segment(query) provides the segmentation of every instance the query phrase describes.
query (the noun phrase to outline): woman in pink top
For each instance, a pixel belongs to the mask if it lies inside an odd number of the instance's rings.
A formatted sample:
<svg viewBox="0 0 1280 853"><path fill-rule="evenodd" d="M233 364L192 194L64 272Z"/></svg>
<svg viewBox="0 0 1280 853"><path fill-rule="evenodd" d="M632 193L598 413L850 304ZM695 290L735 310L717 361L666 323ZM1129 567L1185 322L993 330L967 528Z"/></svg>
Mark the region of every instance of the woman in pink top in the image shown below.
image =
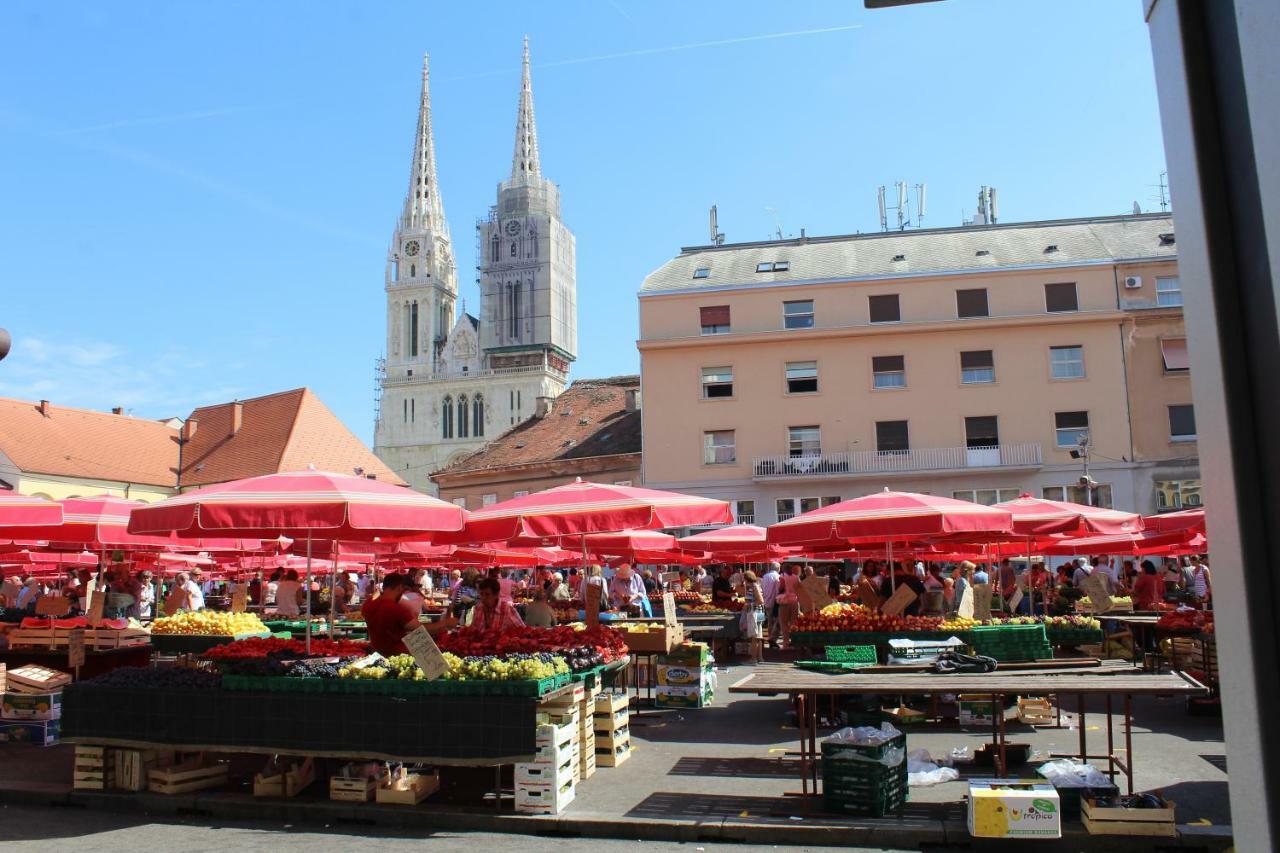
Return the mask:
<svg viewBox="0 0 1280 853"><path fill-rule="evenodd" d="M789 648L791 626L799 612L799 603L798 592L801 582L794 565L785 566L784 572L780 577L776 599L778 606L782 640L782 648Z"/></svg>

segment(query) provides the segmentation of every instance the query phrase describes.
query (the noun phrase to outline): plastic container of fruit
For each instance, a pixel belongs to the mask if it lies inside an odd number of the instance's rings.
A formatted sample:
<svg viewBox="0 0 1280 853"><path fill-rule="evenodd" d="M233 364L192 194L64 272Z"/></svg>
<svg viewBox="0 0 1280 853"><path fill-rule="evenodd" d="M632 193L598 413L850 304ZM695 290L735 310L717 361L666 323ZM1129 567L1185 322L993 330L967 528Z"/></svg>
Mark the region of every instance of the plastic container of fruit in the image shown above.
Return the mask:
<svg viewBox="0 0 1280 853"><path fill-rule="evenodd" d="M157 651L177 654L202 652L219 645L250 638L267 638L272 636L271 631L264 631L231 635L162 634L151 634L151 642Z"/></svg>

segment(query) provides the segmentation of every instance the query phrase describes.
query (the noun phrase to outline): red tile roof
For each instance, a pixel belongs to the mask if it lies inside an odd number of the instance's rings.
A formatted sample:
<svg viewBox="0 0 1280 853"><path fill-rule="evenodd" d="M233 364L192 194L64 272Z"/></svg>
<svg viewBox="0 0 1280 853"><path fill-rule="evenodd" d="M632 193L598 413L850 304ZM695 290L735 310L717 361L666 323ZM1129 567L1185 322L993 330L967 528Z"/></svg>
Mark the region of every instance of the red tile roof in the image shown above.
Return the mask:
<svg viewBox="0 0 1280 853"><path fill-rule="evenodd" d="M28 473L173 487L177 463L177 431L163 422L49 404L43 412L38 402L0 398L0 451L20 470Z"/></svg>
<svg viewBox="0 0 1280 853"><path fill-rule="evenodd" d="M186 487L211 484L269 473L303 470L313 465L318 469L348 474L358 467L384 481L399 484L405 483L368 449L309 389L301 388L261 397L200 408L190 415L197 423L196 433L183 451L182 485ZM239 430L231 430L236 406L241 407Z"/></svg>
<svg viewBox="0 0 1280 853"><path fill-rule="evenodd" d="M485 447L435 473L449 475L527 464L622 454L639 454L641 450L641 416L639 410L626 411L627 391L640 391L639 376L621 376L612 378L575 380L555 401L551 412L543 417L531 417L502 434Z"/></svg>

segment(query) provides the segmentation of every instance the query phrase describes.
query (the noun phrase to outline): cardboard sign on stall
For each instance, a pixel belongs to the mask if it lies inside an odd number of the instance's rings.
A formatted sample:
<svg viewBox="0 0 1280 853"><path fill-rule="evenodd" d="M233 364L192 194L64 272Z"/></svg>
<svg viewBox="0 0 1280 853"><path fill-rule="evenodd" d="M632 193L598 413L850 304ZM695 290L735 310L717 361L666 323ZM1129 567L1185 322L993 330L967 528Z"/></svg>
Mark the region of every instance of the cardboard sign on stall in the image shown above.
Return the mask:
<svg viewBox="0 0 1280 853"><path fill-rule="evenodd" d="M234 585L231 597L231 611L235 613L242 613L246 611L247 607L247 585L238 583Z"/></svg>
<svg viewBox="0 0 1280 853"><path fill-rule="evenodd" d="M892 596L881 606L881 613L890 616L897 616L918 597L916 592L904 584L897 587Z"/></svg>
<svg viewBox="0 0 1280 853"><path fill-rule="evenodd" d="M75 628L70 631L68 637L68 668L78 670L85 662L85 628Z"/></svg>
<svg viewBox="0 0 1280 853"><path fill-rule="evenodd" d="M1009 613L1016 613L1018 606L1025 596L1021 587L1018 587L1013 594L1009 598L1007 602L1007 609Z"/></svg>
<svg viewBox="0 0 1280 853"><path fill-rule="evenodd" d="M968 584L962 592L961 599L957 610L957 614L960 618L971 619L974 617L975 603L973 584Z"/></svg>
<svg viewBox="0 0 1280 853"><path fill-rule="evenodd" d="M673 593L669 592L664 592L663 599L664 623L667 628L674 628L678 627L677 613L675 601Z"/></svg>
<svg viewBox="0 0 1280 853"><path fill-rule="evenodd" d="M427 680L431 681L440 678L449 671L449 667L438 647L431 636L424 627L420 626L403 637L404 644L426 676Z"/></svg>
<svg viewBox="0 0 1280 853"><path fill-rule="evenodd" d="M680 584L682 580L682 572L675 572L662 573L659 577L665 587L669 587L674 584Z"/></svg>
<svg viewBox="0 0 1280 853"><path fill-rule="evenodd" d="M974 609L973 618L980 621L990 620L991 599L992 601L993 591L990 584L976 584L972 586L974 593Z"/></svg>
<svg viewBox="0 0 1280 853"><path fill-rule="evenodd" d="M1095 615L1108 612L1113 607L1113 601L1104 579L1098 571L1095 571L1082 580L1080 587L1087 594L1093 607Z"/></svg>
<svg viewBox="0 0 1280 853"><path fill-rule="evenodd" d="M801 585L801 591L802 599L806 593L810 604L809 610L818 610L830 604L832 600L827 591L827 578L813 575L803 581Z"/></svg>
<svg viewBox="0 0 1280 853"><path fill-rule="evenodd" d="M592 578L587 578L583 583L582 587L584 591L584 605L586 616L586 624L588 628L594 627L599 624L600 600L601 585L592 583Z"/></svg>
<svg viewBox="0 0 1280 853"><path fill-rule="evenodd" d="M60 595L45 595L36 601L36 614L40 616L60 617L69 613L71 608L70 600Z"/></svg>

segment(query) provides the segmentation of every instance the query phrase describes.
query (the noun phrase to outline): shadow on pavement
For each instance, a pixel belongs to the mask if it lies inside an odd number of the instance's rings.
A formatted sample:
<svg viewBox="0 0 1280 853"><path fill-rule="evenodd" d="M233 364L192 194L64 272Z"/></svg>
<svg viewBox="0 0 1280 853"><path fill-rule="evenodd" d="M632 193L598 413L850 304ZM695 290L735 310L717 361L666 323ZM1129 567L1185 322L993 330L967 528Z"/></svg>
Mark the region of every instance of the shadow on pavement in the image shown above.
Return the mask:
<svg viewBox="0 0 1280 853"><path fill-rule="evenodd" d="M687 757L679 759L669 772L670 775L733 778L788 778L798 780L800 775L799 762L783 758L725 757Z"/></svg>

